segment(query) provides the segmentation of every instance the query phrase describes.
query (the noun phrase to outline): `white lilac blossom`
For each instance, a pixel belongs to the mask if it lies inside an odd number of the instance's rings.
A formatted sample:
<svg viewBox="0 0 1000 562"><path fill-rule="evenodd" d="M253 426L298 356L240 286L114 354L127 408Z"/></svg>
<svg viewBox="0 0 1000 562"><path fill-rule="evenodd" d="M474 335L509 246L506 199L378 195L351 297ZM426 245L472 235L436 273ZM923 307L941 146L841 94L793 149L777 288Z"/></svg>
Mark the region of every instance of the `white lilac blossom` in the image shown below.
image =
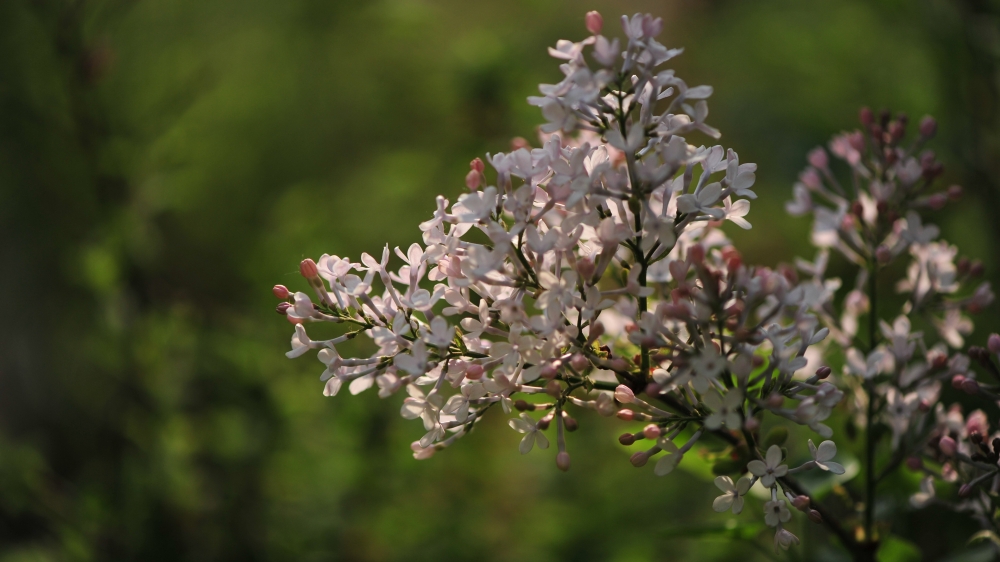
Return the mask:
<svg viewBox="0 0 1000 562"><path fill-rule="evenodd" d="M740 513L751 482L747 470L774 494L805 497L775 445L765 451L758 431L764 418L777 417L828 438L833 431L822 423L845 394L824 382L830 368L810 364L834 329L828 327L828 303L836 287L822 278L825 265L814 267L813 279L799 283L791 271L748 266L720 227L728 221L745 231L757 166L713 141L721 134L707 122L710 86L690 86L664 64L682 52L657 42L663 22L646 14L622 18L623 38L600 36L603 20L593 12L586 17L590 35L581 41L560 40L548 53L559 62L563 80L539 86L541 95L529 98L546 119L538 148L520 140L512 151L474 159L464 180L468 193L436 198L431 217L419 225L423 243L362 255L357 262L331 255L301 261L300 270L315 296L275 289L281 313L296 326L289 358L318 349L326 395L335 396L345 382L353 395L377 387L380 398L405 391L401 416L422 422L423 432L411 447L415 458L426 459L472 432L488 411L513 416L509 425L522 435L520 453L555 444L557 467L570 469L568 432L577 426L572 409L589 409L646 426L619 439L626 446L645 438L654 445L631 455L632 463L641 467L653 458L655 475L671 474L693 447L708 443L720 456L718 486L726 493L713 504ZM928 252L917 272L938 275L929 285L918 274L912 284L929 306L938 292L951 288L957 277L943 278L942 251ZM333 323L344 335L316 342L305 333L307 323ZM350 358L345 343L358 335L369 339L370 355ZM825 443L808 468L836 471ZM766 516L783 524L791 516L783 501ZM785 548L798 540L779 527L776 543ZM807 192L798 194L801 212L814 208ZM788 454L805 457L805 439ZM931 234L923 228L909 237L923 241Z"/></svg>
<svg viewBox="0 0 1000 562"><path fill-rule="evenodd" d="M934 214L962 195L960 186L934 187L944 168L924 146L937 129L933 118L925 117L915 138L907 139L907 116L877 115L866 108L859 113L863 129L834 136L827 150L821 147L812 151L786 208L793 216L813 215L812 241L819 251L815 264L799 259L798 270L810 277L807 307L831 334L821 347L829 357L843 357L843 376L832 382L851 398L845 401L852 426L864 432L863 482L845 497L859 498L842 515L861 532L854 538L840 533L842 543L859 559L873 560L879 545L880 523L876 517L880 481L902 466L926 474L909 502L916 509L937 502L974 513L997 545L1000 541L994 498L1000 487L1000 435L991 435L985 415L980 410L964 416L960 404L947 407L940 402L943 380L962 392L997 403L1000 386L981 382L971 368L970 357L990 374L993 383L1000 379L1000 336L990 336L991 349L970 347L968 356L958 352L974 329L969 315L982 311L994 299L989 284L975 281L983 272L981 263L960 256L958 248L939 239L940 229L930 222ZM815 446L810 440L811 466L836 474L845 474L845 466L831 461L838 447L830 440ZM854 269L848 276L854 285L824 276L830 251L839 253ZM958 502L935 495L935 479L958 483ZM803 400L800 421L818 412L816 406ZM755 474L765 475L761 462ZM776 545L791 540L775 538Z"/></svg>

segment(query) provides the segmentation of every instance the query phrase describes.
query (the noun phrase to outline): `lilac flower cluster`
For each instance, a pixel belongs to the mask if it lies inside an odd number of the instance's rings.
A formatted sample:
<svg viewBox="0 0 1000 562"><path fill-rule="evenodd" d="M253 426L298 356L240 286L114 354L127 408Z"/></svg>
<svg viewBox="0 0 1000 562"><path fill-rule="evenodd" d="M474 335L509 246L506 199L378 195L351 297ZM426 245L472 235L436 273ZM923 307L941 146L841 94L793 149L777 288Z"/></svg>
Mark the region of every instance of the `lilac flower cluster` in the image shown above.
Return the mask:
<svg viewBox="0 0 1000 562"><path fill-rule="evenodd" d="M422 422L424 435L411 446L416 459L428 458L471 432L489 409L501 410L520 437L519 452L548 448L554 438L558 468L570 469L566 434L579 426L571 411L584 408L646 426L618 438L626 446L649 442L630 456L635 467L652 462L655 475L669 475L695 446L712 441L726 445L717 468L715 510L741 513L752 486L765 493L764 522L775 530L774 547L787 548L799 540L786 527L793 507L831 528L853 552L874 551L870 500L864 539L859 541L806 494L794 475L807 470L844 474L827 420L848 392L855 424L869 429L869 474L874 463L874 423L890 427L893 452L947 446L934 414L942 380L960 374L973 383L966 356L950 352L972 328L967 316L993 300L987 284L969 293L964 288L982 266L956 259L956 249L937 239L937 228L921 223L920 210L942 208L959 190L930 191L941 169L931 153L916 154L933 132L933 121L924 121L916 142L904 146L906 121L862 115L867 130L835 137L830 152L848 164L850 183L841 184L825 149L815 150L787 208L794 215L813 214L816 261L775 269L748 266L719 227L728 220L745 230L757 167L721 146L696 144L688 138L721 136L707 121L711 86L690 87L664 64L682 52L657 42L663 22L646 14L622 18L623 39L604 37L602 16L592 11L585 20L591 35L579 42L560 40L548 53L561 62L562 81L540 86L541 96L528 98L544 115L540 149L521 141L510 153L500 153L473 160L464 182L469 191L453 202L439 195L433 216L420 225L423 243L361 256L360 263L327 254L299 265L313 295L275 286L279 312L295 325L290 358L317 349L327 396L376 390L382 398L404 391L401 416ZM878 275L898 271L905 302L893 323L877 322ZM787 451L783 438L760 437L761 426L774 420L799 425L825 440ZM841 296L841 280L825 277L831 249L858 269L854 289ZM337 346L362 335L374 351L367 357L343 357ZM344 326L333 339L312 340L305 326L320 321ZM925 314L943 342L929 347L911 319ZM843 376L834 377L825 359L846 357Z"/></svg>
<svg viewBox="0 0 1000 562"><path fill-rule="evenodd" d="M863 512L864 543L877 547L879 531L874 515L878 483L903 464L928 474L911 503L919 508L934 500L933 478L954 481L966 476L962 496L997 473L997 451L989 450L988 425L981 410L964 419L960 405L947 408L940 402L943 380L970 394L999 398L994 389L979 384L970 369L970 357L958 351L974 327L968 315L981 311L995 299L988 283L975 281L982 275L982 264L959 256L957 248L939 239L939 229L921 218L960 198L961 187L935 188L944 167L924 145L936 133L936 121L925 116L908 142L906 115L892 116L887 110L878 116L866 107L860 111L861 130L836 135L829 143L829 153L822 146L812 151L786 208L793 215L813 215L812 243L819 249L815 262L798 261L798 270L812 287L809 307L831 333L820 347L825 356L844 356L844 369L838 385L852 398L847 404L854 427L865 428L866 454L865 501L856 507ZM842 280L824 275L832 250L853 269L854 284L844 295L838 293ZM981 501L956 504L959 509L971 509L987 520L996 509ZM969 352L995 374L999 373L985 350L973 347ZM888 429L888 462L878 462L884 448L880 428ZM923 463L925 458L941 468L939 473ZM989 481L995 491L1000 479ZM832 165L830 154L842 165ZM996 531L996 520L986 528ZM994 341L1000 353L1000 336Z"/></svg>

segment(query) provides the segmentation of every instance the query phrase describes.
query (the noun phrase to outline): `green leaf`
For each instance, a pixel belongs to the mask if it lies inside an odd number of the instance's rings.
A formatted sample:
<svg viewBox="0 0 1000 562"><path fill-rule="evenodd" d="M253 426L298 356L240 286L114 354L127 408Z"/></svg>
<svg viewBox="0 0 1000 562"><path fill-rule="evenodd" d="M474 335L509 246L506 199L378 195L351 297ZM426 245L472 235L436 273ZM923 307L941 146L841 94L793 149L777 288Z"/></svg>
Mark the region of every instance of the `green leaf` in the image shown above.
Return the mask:
<svg viewBox="0 0 1000 562"><path fill-rule="evenodd" d="M883 542L878 554L878 558L879 562L918 562L922 559L920 550L916 545L897 536L889 536Z"/></svg>
<svg viewBox="0 0 1000 562"><path fill-rule="evenodd" d="M770 430L762 442L762 448L766 451L770 446L775 445L781 446L785 443L789 435L789 431L786 427L778 426Z"/></svg>
<svg viewBox="0 0 1000 562"><path fill-rule="evenodd" d="M978 541L982 541L987 540L992 542L1000 548L1000 538L997 534L992 531L987 530L983 530L976 533L969 539L967 544L971 545L972 544Z"/></svg>

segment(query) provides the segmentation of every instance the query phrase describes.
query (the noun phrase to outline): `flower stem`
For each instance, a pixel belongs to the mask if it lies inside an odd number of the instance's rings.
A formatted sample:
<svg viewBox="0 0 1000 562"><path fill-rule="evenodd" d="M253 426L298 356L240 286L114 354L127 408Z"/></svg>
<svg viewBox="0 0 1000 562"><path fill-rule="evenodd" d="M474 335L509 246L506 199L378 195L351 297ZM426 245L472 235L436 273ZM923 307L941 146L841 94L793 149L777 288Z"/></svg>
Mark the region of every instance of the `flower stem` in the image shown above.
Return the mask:
<svg viewBox="0 0 1000 562"><path fill-rule="evenodd" d="M866 487L864 520L865 540L870 544L875 545L873 534L874 520L874 508L876 496L877 475L875 463L876 441L874 418L876 413L875 381L874 376L868 378L865 382L865 391L868 399L866 421ZM873 255L870 261L868 288L870 305L869 316L869 354L874 351L877 344L877 278L878 266Z"/></svg>

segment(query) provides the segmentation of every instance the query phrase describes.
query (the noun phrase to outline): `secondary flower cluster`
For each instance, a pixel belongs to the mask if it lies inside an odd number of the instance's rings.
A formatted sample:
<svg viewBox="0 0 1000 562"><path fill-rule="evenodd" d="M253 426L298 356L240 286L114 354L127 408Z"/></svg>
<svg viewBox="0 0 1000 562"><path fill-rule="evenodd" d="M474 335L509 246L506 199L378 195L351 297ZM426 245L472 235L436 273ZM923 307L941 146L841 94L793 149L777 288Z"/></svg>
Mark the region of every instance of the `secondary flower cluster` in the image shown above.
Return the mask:
<svg viewBox="0 0 1000 562"><path fill-rule="evenodd" d="M799 261L798 268L812 286L810 307L832 335L824 344L827 356L844 355L844 369L838 383L853 398L848 403L854 426L866 428L866 470L865 541L876 544L873 512L878 482L905 461L911 468L933 472L920 461L921 454L943 464L942 473L954 481L958 476L951 458L973 462L969 467L972 487L986 479L975 472L989 459L996 475L996 453L988 449L986 423L981 411L965 421L958 405L947 410L939 401L943 381L950 380L952 385L971 394L997 395L976 381L967 356L948 349L962 347L973 326L967 314L978 312L992 302L993 294L988 283L973 284L982 273L982 264L959 257L957 248L938 238L939 229L920 216L938 211L962 195L960 186L935 189L935 181L944 171L931 150L920 151L937 129L933 118L924 117L913 140L907 141L907 116L876 115L866 107L860 111L861 130L834 136L827 151L819 147L808 155L809 166L802 172L787 210L794 215L813 214L812 243L820 249L814 263ZM842 281L824 276L831 249L844 258L856 282L845 295L837 294ZM876 468L881 443L878 425L889 428L889 462ZM930 475L911 503L920 507L933 499L933 488ZM844 182L830 158L831 153L849 173ZM972 443L956 447L956 441L974 435Z"/></svg>

